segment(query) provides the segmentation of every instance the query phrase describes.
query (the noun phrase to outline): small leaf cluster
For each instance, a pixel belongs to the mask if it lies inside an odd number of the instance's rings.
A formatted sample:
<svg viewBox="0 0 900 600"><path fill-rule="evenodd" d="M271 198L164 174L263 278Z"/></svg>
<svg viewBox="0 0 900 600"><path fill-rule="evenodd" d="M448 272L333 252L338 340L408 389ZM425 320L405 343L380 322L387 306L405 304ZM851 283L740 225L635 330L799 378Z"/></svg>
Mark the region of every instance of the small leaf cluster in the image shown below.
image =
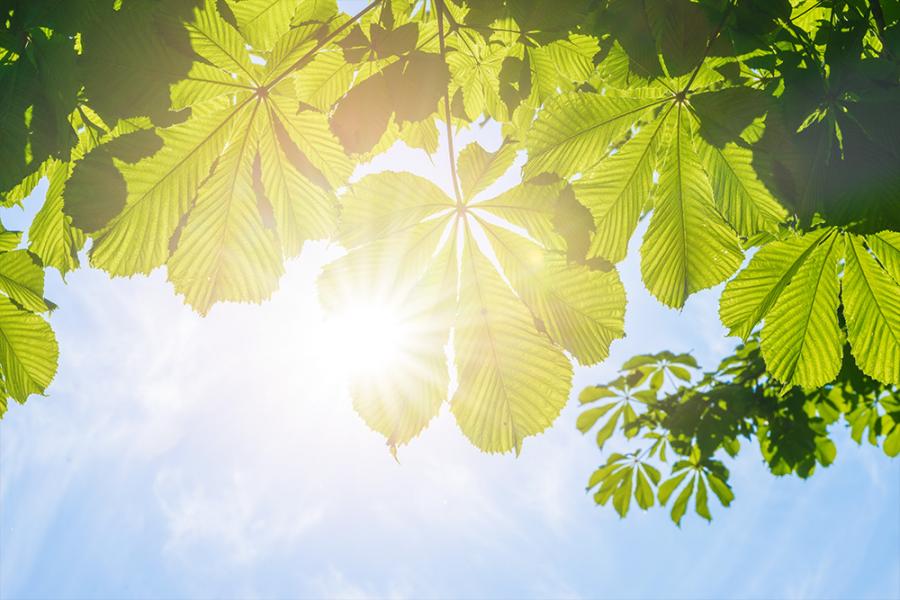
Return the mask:
<svg viewBox="0 0 900 600"><path fill-rule="evenodd" d="M772 475L810 477L818 466L829 466L838 454L830 432L843 422L856 442L868 441L892 457L900 453L900 398L897 386L883 384L859 370L852 359L846 358L835 381L810 392L786 387L768 374L756 333L711 371L702 373L692 355L667 352L636 356L625 362L616 380L583 389L579 400L585 407L576 424L584 434L595 428L598 449L612 443L618 449L589 477L588 488L598 505L610 502L621 517L627 515L632 497L639 508L668 507L672 520L680 525L690 506L703 519L711 520L710 491L725 508L735 499L725 462L736 457L747 444L755 445Z"/></svg>

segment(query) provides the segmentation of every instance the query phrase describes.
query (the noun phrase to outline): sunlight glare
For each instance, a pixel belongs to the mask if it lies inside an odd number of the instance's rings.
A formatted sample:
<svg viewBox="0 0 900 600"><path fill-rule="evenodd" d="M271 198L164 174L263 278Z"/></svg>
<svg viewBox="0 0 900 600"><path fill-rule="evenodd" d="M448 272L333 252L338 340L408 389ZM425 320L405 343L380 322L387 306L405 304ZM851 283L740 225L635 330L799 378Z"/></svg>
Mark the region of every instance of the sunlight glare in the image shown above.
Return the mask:
<svg viewBox="0 0 900 600"><path fill-rule="evenodd" d="M360 303L351 307L330 319L326 326L330 349L334 352L336 358L344 364L352 374L370 375L385 371L395 365L400 360L405 339L403 323L396 309L386 304Z"/></svg>

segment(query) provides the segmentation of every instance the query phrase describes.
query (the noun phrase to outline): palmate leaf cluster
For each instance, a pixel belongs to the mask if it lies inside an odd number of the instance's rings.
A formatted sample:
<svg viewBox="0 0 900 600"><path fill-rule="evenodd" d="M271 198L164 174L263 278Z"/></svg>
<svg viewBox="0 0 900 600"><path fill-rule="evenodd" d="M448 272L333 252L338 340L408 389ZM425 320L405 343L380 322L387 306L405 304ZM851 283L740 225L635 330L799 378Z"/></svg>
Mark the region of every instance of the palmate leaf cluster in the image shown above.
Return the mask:
<svg viewBox="0 0 900 600"><path fill-rule="evenodd" d="M486 452L520 451L524 439L550 427L569 398L573 365L601 362L623 330L626 296L616 270L642 220L647 221L640 250L643 282L660 303L680 309L693 293L729 281L721 298L720 318L734 336L758 336L766 381L789 394L814 394L832 384L848 361L881 386L900 385L900 243L900 135L893 113L900 102L900 9L894 1L620 0L375 0L348 16L332 0L8 0L1 2L0 69L3 204L19 205L43 177L50 187L23 243L13 232L7 252L31 259L29 282L41 266L67 273L83 259L114 276L130 276L164 268L177 294L202 315L221 301L263 302L276 290L285 260L299 255L306 240L334 240L349 252L324 270L318 287L324 308L337 313L362 298L389 304L400 316L406 363L385 373L353 375L352 389L356 411L395 448L419 434L446 401L466 437ZM22 348L44 370L26 381L9 351L0 362L8 398L43 392L55 371L55 344L38 307L9 292L10 305L40 327L41 344ZM356 179L354 170L399 142L427 153L450 150L449 190L398 169ZM721 492L728 476L702 451L683 453L684 483L699 495ZM639 489L642 507L659 481L660 473L617 457L611 473ZM504 138L498 148L473 144L454 152L455 132L497 122ZM641 418L629 401L605 409L604 439ZM647 380L683 376L692 365L670 364ZM606 490L620 507L629 500L618 489Z"/></svg>
<svg viewBox="0 0 900 600"><path fill-rule="evenodd" d="M610 504L624 518L633 502L643 510L656 506L669 510L672 520L679 525L691 507L703 519L711 520L710 497L714 496L723 507L735 500L725 463L750 445L756 446L771 472L778 477L793 474L806 479L820 466L829 466L838 456L832 434L843 423L858 444L866 440L892 457L900 455L900 398L897 385L882 383L863 373L847 353L836 378L812 392L786 388L769 373L758 335L754 334L711 372L702 372L692 355L667 352L635 356L624 363L617 379L582 390L579 402L585 407L576 424L584 434L596 430L597 446L602 449L614 434L621 434L623 446L590 476L587 487L598 504Z"/></svg>

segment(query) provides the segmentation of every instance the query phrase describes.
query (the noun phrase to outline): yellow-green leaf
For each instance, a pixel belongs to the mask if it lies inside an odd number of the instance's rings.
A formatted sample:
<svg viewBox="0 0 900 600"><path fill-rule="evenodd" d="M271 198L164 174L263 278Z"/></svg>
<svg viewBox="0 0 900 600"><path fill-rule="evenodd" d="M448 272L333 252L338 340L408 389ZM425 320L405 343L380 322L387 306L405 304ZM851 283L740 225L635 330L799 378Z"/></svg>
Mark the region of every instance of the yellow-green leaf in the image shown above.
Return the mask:
<svg viewBox="0 0 900 600"><path fill-rule="evenodd" d="M852 354L861 370L868 375L886 384L900 385L900 285L891 278L869 253L859 236L849 235L846 245L845 273L842 282L842 296L849 340Z"/></svg>

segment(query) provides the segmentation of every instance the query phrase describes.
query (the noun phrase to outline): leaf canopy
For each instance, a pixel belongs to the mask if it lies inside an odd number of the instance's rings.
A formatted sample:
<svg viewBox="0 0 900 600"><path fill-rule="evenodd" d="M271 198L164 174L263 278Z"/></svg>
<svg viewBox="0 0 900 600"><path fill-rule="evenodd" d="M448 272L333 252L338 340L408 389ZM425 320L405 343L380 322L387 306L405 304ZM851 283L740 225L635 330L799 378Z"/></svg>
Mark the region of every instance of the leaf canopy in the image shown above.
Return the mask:
<svg viewBox="0 0 900 600"><path fill-rule="evenodd" d="M624 330L625 292L616 270L639 229L642 280L664 305L681 309L694 293L726 283L719 314L731 334L760 342L751 362L785 398L836 388L852 365L871 387L897 385L900 374L900 169L896 107L900 101L899 12L857 0L826 3L699 0L590 1L374 0L349 16L332 0L128 0L122 2L11 0L0 28L0 205L15 210L45 178L49 188L26 234L0 229L0 294L8 306L2 375L5 399L43 393L55 370L56 347L44 316L54 306L43 298L43 274L51 266L63 275L78 267L85 246L92 265L120 277L165 268L175 290L202 315L220 301L262 302L275 291L286 260L299 254L307 240L335 240L349 252L327 268L320 281L321 300L331 312L361 298L387 302L400 314L406 363L386 374L357 374L351 386L357 412L395 448L415 437L447 401L464 434L487 452L520 451L524 439L550 427L568 398L574 365L602 362ZM665 482L647 461L622 452L595 481L600 498L620 511L672 501L671 514L679 522L690 508L708 519L710 492L727 506L731 491L704 434ZM598 445L612 444L619 428L635 439L664 381L690 382L696 362L672 353L637 357L604 393L593 387L580 429L598 428ZM754 430L773 472L807 472L835 457L819 423L799 416L806 405L795 399L761 414ZM448 150L450 193L409 173L383 172L360 178L357 170L399 143L431 154ZM856 437L884 435L886 449L900 445L891 411L855 401L845 412ZM493 152L475 142L456 152L460 131L489 124L501 133ZM810 452L788 451L790 438Z"/></svg>

